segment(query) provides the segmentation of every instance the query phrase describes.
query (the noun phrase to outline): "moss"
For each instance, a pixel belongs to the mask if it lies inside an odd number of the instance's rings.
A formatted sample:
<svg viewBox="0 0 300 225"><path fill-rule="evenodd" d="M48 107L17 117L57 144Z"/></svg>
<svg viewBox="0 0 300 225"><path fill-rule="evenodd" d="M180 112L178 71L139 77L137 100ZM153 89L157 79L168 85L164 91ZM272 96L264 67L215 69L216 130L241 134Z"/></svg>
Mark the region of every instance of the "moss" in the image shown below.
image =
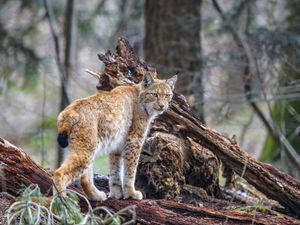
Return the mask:
<svg viewBox="0 0 300 225"><path fill-rule="evenodd" d="M247 206L239 208L236 210L240 211L244 211L250 213L255 212L266 213L270 213L271 211L270 207L262 206Z"/></svg>

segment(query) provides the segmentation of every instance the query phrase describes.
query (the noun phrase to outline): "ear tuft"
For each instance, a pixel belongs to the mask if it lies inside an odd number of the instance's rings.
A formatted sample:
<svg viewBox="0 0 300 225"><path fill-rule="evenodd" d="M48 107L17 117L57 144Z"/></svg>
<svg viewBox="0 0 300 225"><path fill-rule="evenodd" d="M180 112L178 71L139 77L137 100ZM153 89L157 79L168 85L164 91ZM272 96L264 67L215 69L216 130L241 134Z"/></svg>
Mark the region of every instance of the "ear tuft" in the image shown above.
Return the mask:
<svg viewBox="0 0 300 225"><path fill-rule="evenodd" d="M176 81L177 81L177 75L174 75L174 76L166 81L171 88L173 90L174 90Z"/></svg>
<svg viewBox="0 0 300 225"><path fill-rule="evenodd" d="M151 86L154 82L154 80L152 76L148 73L146 73L143 78L143 84L145 88L147 88Z"/></svg>

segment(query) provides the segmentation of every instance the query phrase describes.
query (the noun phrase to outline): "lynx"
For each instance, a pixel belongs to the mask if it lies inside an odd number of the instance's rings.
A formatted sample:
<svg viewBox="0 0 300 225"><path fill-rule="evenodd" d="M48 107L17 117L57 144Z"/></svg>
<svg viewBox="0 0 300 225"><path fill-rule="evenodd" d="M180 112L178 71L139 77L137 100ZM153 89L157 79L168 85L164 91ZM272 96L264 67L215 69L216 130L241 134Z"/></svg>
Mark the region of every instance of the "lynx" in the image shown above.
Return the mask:
<svg viewBox="0 0 300 225"><path fill-rule="evenodd" d="M77 100L60 113L58 117L58 142L61 147L65 147L70 146L71 152L69 156L60 167L54 172L54 178L55 190L62 192L66 187L70 181L76 178L80 178L81 185L84 191L90 200L102 201L107 198L105 193L97 189L93 182L93 161L98 151L106 152L109 154L110 168L110 175L109 184L110 190L109 197L118 199L123 198L131 198L140 200L144 197L141 192L135 189L135 177L138 163L143 143L147 135L152 120L166 110L173 96L173 91L177 76L175 76L167 80L154 79L150 74L145 74L140 84L128 86L124 85L115 88L109 92L98 93L92 96ZM123 163L123 177L120 168Z"/></svg>

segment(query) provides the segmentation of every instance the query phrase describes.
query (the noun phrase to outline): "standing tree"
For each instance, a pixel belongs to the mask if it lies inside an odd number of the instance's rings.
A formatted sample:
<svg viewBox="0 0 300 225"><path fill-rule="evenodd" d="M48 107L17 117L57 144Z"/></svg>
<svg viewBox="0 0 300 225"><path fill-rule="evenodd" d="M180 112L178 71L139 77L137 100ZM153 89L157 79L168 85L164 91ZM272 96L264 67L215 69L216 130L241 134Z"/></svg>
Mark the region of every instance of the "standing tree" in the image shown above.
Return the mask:
<svg viewBox="0 0 300 225"><path fill-rule="evenodd" d="M283 61L278 82L280 86L285 88L285 93L286 97L294 95L296 98L287 98L282 101L278 101L273 105L272 114L274 121L292 146L299 155L300 151L300 131L299 127L300 119L300 101L297 99L297 93L299 93L299 83L300 73L298 69L300 65L299 56L299 52L297 52L298 45L294 38L299 37L300 31L299 20L300 22L300 2L296 0L287 1L287 9L289 13L286 19L287 30L286 39L288 43L286 47L287 56ZM299 179L300 177L300 171L294 168L299 168L295 161L287 154L282 150L282 146L275 141L269 133L266 139L261 158L264 161L280 162L280 166L284 168L288 173Z"/></svg>
<svg viewBox="0 0 300 225"><path fill-rule="evenodd" d="M247 102L264 125L268 132L268 136L261 160L267 160L272 153L280 153L282 166L288 160L291 166L290 173L297 177L300 166L300 158L295 149L292 142L297 135L298 129L292 124L297 124L294 119L297 119L297 113L295 114L298 102L291 103L289 100L292 96L287 94L293 91L293 85L298 83L293 82L291 86L288 83L296 79L295 68L297 68L297 51L295 51L299 45L294 36L285 31L279 32L278 30L272 31L268 29L255 28L249 29L252 23L250 5L250 0L240 1L234 11L229 13L224 11L217 0L212 0L213 5L223 21L225 29L231 34L234 41L240 52L238 60L242 62L242 71L244 91ZM277 62L284 63L285 70L284 75L280 74L279 89L286 90L281 100L275 102L273 111L271 114L271 104L267 97L267 87L272 86L262 74L270 74L274 77L271 67L265 67L261 64L262 58L262 53L267 56L264 60L268 60L271 66ZM269 119L265 113L257 103L255 89L255 85L259 87L258 91L264 100L270 113L274 118ZM246 20L244 31L240 31L237 26L239 17L243 11L243 9L247 9L248 13ZM293 11L297 11L297 7L293 7ZM258 34L263 35L263 38L259 38ZM288 117L293 119L288 122L287 119ZM275 101L276 96L273 93ZM292 114L287 111L293 111ZM290 166L284 165L288 168ZM278 51L275 50L277 47ZM282 149L282 151L277 150Z"/></svg>
<svg viewBox="0 0 300 225"><path fill-rule="evenodd" d="M70 103L67 90L68 82L72 72L74 64L75 41L76 39L75 6L74 0L68 0L66 5L64 27L64 59L62 62L61 55L61 51L59 38L58 34L56 21L52 7L48 0L44 0L44 5L49 23L54 44L55 56L56 62L60 76L61 81L60 96L61 96L60 100L59 111L61 111ZM64 151L58 146L57 168L63 160L64 156Z"/></svg>
<svg viewBox="0 0 300 225"><path fill-rule="evenodd" d="M146 34L145 41L145 58L147 62L156 66L161 77L162 78L166 78L178 72L180 77L179 82L177 85L177 90L185 94L195 98L195 107L201 120L204 121L203 108L203 94L202 81L201 38L200 34L201 28L201 0L182 1L176 0L155 1L147 0L146 2L145 19L146 26L145 30Z"/></svg>
<svg viewBox="0 0 300 225"><path fill-rule="evenodd" d="M61 80L61 92L60 111L61 111L70 103L68 97L66 87L67 89L69 77L71 76L73 70L75 58L74 59L75 54L76 34L77 34L76 29L76 17L75 4L74 0L68 0L67 2L65 14L64 31L64 37L65 45L64 54L65 52L64 59L64 67L65 75ZM58 146L57 168L58 167L59 167L62 162L64 158L64 150L62 149Z"/></svg>

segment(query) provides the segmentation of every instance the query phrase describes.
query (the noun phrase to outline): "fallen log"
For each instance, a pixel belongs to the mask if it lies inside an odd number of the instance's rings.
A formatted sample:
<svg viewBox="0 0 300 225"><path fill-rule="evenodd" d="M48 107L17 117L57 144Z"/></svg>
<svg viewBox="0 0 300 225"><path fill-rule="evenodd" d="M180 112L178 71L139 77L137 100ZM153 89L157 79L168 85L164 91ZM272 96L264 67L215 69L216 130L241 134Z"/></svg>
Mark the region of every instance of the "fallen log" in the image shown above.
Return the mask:
<svg viewBox="0 0 300 225"><path fill-rule="evenodd" d="M45 170L36 164L22 149L18 148L7 141L1 138L0 139L0 176L1 192L7 192L12 195L15 196L21 191L33 183L38 184L43 194L51 191L50 188L53 182L52 183L51 175Z"/></svg>
<svg viewBox="0 0 300 225"><path fill-rule="evenodd" d="M272 224L276 225L285 224L299 224L299 221L289 218L285 218L277 214L263 214L259 212L255 212L249 213L240 211L228 210L216 210L212 208L198 207L169 200L150 200L148 199L140 201L130 200L123 200L117 201L110 199L103 203L93 204L96 206L102 206L102 205L119 210L130 205L136 205L136 210L138 218L137 221L143 224L155 225L172 224L190 225L193 224L243 224Z"/></svg>
<svg viewBox="0 0 300 225"><path fill-rule="evenodd" d="M117 211L128 206L135 205L136 207L137 223L144 224L154 224L158 225L167 224L220 224L224 223L236 225L241 224L263 224L261 225L299 224L299 220L286 217L270 211L267 213L255 212L246 212L241 210L219 209L217 210L212 207L198 207L188 204L181 203L177 201L165 200L146 199L141 201L133 200L121 200L109 199L103 202L90 202L94 207L101 206L105 206L115 211ZM52 187L52 179L51 174L37 164L21 149L16 147L5 140L0 138L0 162L1 180L0 192L6 192L17 197L20 191L31 184L38 184L43 194L48 194ZM83 211L87 211L87 206L85 201L79 201ZM79 192L81 191L72 185L71 188ZM107 189L101 189L105 191Z"/></svg>
<svg viewBox="0 0 300 225"><path fill-rule="evenodd" d="M146 196L172 198L180 195L184 183L191 184L204 188L209 195L221 197L220 190L218 184L218 177L219 159L224 165L240 175L268 197L277 201L296 216L300 216L300 183L296 180L288 175L265 163L259 162L244 151L234 142L202 124L195 114L191 111L183 95L175 93L169 110L153 122L152 128L142 153L137 176L137 185L141 187L147 187L142 190ZM137 57L132 48L126 39L120 37L115 53L108 52L97 56L104 63L105 67L104 71L100 73L90 72L97 77L99 82L96 87L99 91L108 91L119 85L128 85L140 82L144 74L149 73L156 78L157 73L154 67L148 65Z"/></svg>

